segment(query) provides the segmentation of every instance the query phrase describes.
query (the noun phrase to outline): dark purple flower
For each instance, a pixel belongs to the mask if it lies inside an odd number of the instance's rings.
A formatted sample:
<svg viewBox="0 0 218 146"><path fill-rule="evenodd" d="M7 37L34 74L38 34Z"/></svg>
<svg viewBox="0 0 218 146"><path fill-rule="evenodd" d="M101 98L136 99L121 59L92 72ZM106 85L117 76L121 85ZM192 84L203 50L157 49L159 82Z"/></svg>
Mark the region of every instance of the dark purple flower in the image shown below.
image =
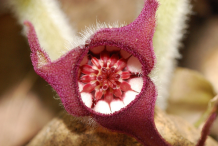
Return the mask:
<svg viewBox="0 0 218 146"><path fill-rule="evenodd" d="M30 46L32 52L31 57L35 71L51 85L56 91L60 97L63 104L67 112L75 116L92 116L98 123L107 128L132 135L145 145L162 146L169 145L160 135L155 127L154 118L154 108L157 95L154 84L151 80L148 75L154 67L155 59L152 42L155 25L155 14L158 4L156 0L146 0L143 10L136 20L127 26L119 28L111 28L101 29L91 36L84 46L79 46L73 49L56 61L51 61L45 51L40 46L33 26L29 21L24 24L29 27L28 38Z"/></svg>

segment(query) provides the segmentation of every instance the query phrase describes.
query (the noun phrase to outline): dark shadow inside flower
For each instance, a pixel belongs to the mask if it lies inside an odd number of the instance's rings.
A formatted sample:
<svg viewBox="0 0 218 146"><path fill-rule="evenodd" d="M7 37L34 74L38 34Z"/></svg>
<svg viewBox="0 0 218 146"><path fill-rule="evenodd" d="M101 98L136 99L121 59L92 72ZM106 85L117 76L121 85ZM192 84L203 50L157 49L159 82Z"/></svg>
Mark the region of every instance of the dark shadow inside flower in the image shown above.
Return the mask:
<svg viewBox="0 0 218 146"><path fill-rule="evenodd" d="M78 79L79 89L81 96L81 98L85 105L90 108L99 113L108 114L113 113L128 105L132 101L133 101L140 92L142 88L143 84L143 80L141 70L142 72L142 66L138 59L129 53L117 47L113 46L106 45L104 46L93 47L83 59L80 64L80 67L78 75Z"/></svg>

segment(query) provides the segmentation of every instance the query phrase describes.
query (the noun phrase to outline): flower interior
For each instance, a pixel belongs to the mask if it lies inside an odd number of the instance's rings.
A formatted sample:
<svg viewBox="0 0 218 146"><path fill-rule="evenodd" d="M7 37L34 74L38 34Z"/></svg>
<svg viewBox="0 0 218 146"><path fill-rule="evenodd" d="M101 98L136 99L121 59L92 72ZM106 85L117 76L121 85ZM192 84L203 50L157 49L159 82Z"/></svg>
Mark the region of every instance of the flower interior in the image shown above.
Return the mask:
<svg viewBox="0 0 218 146"><path fill-rule="evenodd" d="M90 108L99 113L109 114L119 110L127 105L136 98L136 97L140 92L142 88L143 84L143 80L141 76L141 70L142 66L138 59L127 52L118 48L114 46L100 46L89 49L89 53L85 56L80 65L79 77L78 82L79 80L79 92L80 90L82 100L86 106Z"/></svg>

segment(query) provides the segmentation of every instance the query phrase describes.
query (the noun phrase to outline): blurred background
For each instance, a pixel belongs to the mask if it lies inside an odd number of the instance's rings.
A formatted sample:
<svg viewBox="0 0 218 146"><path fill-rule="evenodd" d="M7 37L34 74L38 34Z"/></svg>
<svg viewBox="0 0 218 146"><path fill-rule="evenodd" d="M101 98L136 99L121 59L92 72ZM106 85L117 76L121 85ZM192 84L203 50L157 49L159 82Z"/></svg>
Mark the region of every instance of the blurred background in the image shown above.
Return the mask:
<svg viewBox="0 0 218 146"><path fill-rule="evenodd" d="M59 111L64 110L56 94L46 82L36 75L33 69L30 58L30 51L27 40L22 34L22 28L18 23L16 19L4 4L4 0L0 0L0 145L2 146L25 145L36 135L38 131L52 119ZM187 31L184 36L180 50L182 57L178 61L178 66L192 69L200 73L212 84L213 88L217 93L218 89L218 7L218 0L192 0L193 12L191 13L189 21L187 21L188 27ZM131 0L59 0L62 8L66 14L72 26L79 32L85 29L86 27L96 23L96 19L101 22L111 22L130 23L136 18L136 8L135 1ZM216 140L217 136L215 133L214 137Z"/></svg>

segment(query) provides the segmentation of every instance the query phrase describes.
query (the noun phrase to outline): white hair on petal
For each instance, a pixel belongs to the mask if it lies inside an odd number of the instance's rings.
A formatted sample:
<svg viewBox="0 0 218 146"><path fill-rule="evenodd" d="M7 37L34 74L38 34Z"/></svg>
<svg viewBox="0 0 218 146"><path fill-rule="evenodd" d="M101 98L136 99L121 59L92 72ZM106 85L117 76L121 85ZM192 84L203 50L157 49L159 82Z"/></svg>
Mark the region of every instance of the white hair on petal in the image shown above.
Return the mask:
<svg viewBox="0 0 218 146"><path fill-rule="evenodd" d="M79 46L83 46L90 38L94 33L103 28L120 27L124 25L120 25L116 22L112 24L100 23L96 22L96 26L87 27L86 30L81 33L81 36L77 36L76 33L68 23L68 20L60 8L58 1L54 0L27 0L29 1L23 0L7 0L8 4L11 8L17 18L22 25L24 21L30 21L34 26L40 45L48 54L52 61L58 59L63 55L70 50Z"/></svg>
<svg viewBox="0 0 218 146"><path fill-rule="evenodd" d="M77 40L78 39L75 32L68 23L67 17L65 15L60 8L58 1L54 0L8 0L7 2L13 12L18 19L21 25L23 25L24 21L30 21L33 25L36 31L39 42L41 47L48 53L49 57L53 60L57 59L72 48L70 43L68 42L73 42Z"/></svg>
<svg viewBox="0 0 218 146"><path fill-rule="evenodd" d="M98 31L105 28L117 28L125 26L125 23L121 24L117 23L119 22L110 23L112 24L101 23L96 21L96 25L92 25L88 27L86 27L86 29L80 33L80 37L81 36L78 44L76 45L84 45L85 43L90 41L91 36L97 32Z"/></svg>
<svg viewBox="0 0 218 146"><path fill-rule="evenodd" d="M157 18L157 25L153 40L154 49L156 57L156 64L154 69L150 75L156 86L158 91L157 104L161 109L166 109L167 105L167 99L169 95L169 87L176 63L176 59L180 57L178 50L181 44L180 42L184 34L187 27L186 22L188 18L187 15L190 14L191 10L190 1L188 0L159 0L160 4L156 14Z"/></svg>

